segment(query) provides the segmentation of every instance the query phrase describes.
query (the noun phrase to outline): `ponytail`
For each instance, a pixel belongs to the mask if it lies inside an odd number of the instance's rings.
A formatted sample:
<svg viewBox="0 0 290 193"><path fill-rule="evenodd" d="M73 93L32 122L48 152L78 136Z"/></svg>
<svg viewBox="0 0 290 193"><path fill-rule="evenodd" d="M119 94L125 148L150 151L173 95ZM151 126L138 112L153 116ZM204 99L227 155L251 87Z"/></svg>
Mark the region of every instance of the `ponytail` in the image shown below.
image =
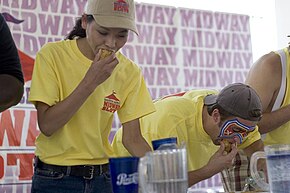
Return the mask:
<svg viewBox="0 0 290 193"><path fill-rule="evenodd" d="M77 19L74 27L72 31L70 31L68 35L65 38L65 40L71 40L77 38L82 38L86 37L86 33L85 29L82 28L82 19L81 17ZM86 18L88 23L92 22L94 19L92 15L87 15L87 17Z"/></svg>

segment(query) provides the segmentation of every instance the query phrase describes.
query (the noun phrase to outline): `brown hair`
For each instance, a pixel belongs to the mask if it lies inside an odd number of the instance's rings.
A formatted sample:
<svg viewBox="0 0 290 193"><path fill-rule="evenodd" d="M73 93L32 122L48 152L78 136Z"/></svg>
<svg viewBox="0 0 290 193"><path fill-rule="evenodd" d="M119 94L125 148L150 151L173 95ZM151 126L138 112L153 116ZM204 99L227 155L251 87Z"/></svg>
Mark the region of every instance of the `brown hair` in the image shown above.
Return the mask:
<svg viewBox="0 0 290 193"><path fill-rule="evenodd" d="M207 106L207 110L209 115L212 115L212 113L214 109L218 109L221 117L221 121L222 121L228 118L229 117L236 116L232 114L223 109L221 106L215 103L216 104L208 105Z"/></svg>
<svg viewBox="0 0 290 193"><path fill-rule="evenodd" d="M82 38L86 37L86 33L85 29L83 29L81 25L82 23L82 18L80 17L81 18L77 18L74 28L70 31L68 35L66 35L65 40L71 40L77 38ZM92 22L94 19L92 15L85 15L87 16L86 18L88 23Z"/></svg>

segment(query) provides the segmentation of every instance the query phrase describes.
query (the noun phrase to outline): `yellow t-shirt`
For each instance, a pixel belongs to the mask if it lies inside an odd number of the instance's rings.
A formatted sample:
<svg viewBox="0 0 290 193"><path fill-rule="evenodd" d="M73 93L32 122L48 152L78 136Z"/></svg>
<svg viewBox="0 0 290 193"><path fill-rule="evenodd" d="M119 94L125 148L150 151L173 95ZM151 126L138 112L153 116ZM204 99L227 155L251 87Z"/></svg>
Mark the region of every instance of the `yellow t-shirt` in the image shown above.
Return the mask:
<svg viewBox="0 0 290 193"><path fill-rule="evenodd" d="M43 161L47 163L59 165L101 164L108 162L108 158L114 155L108 139L112 124L114 111L117 111L119 118L122 123L141 117L154 111L155 109L142 75L141 69L135 64L120 53L116 53L119 63L109 78L95 89L95 90L87 99L81 107L66 124L51 136L47 137L41 133L36 140L36 150L35 154ZM34 103L40 101L49 105L53 105L63 100L70 95L84 77L92 62L81 53L78 48L75 40L66 40L47 44L39 51L36 57L31 86L29 100Z"/></svg>
<svg viewBox="0 0 290 193"><path fill-rule="evenodd" d="M156 100L154 104L156 109L156 112L145 116L140 119L140 123L142 134L148 143L152 146L151 141L157 139L171 137L177 137L178 145L185 143L187 149L188 163L188 171L192 171L200 168L206 165L212 155L218 150L219 146L214 145L210 137L204 130L202 123L202 111L204 104L203 100L205 96L212 93L216 93L216 91L210 90L192 90L183 94L172 96L167 96L160 99ZM131 154L122 146L122 129L119 129L114 138L112 145L117 156L127 156ZM246 147L261 138L256 128L254 132L250 133L240 148Z"/></svg>
<svg viewBox="0 0 290 193"><path fill-rule="evenodd" d="M266 134L265 135L265 139L263 140L265 145L280 144L290 144L290 138L289 140L290 134L290 121L288 121L288 122L284 124L276 129ZM282 73L284 75L283 78L285 79L286 83L285 90L284 90L282 98L283 98L282 102L279 108L282 108L289 105L290 103L290 90L289 92L290 86L290 60L289 55L288 48L284 48L283 51L285 53L285 57L286 56L284 61L281 60L282 65L284 65L285 69Z"/></svg>

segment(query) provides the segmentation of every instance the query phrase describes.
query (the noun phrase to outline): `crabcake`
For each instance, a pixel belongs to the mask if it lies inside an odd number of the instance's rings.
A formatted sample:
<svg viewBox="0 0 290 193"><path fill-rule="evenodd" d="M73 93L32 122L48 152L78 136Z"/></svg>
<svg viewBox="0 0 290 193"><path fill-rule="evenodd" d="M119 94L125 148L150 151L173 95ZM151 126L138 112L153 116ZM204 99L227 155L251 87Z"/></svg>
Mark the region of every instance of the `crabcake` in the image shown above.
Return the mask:
<svg viewBox="0 0 290 193"><path fill-rule="evenodd" d="M113 51L101 48L101 52L100 59L103 59L109 56L113 53Z"/></svg>
<svg viewBox="0 0 290 193"><path fill-rule="evenodd" d="M225 150L228 154L231 150L231 144L228 140L224 139L221 141L224 143L225 147Z"/></svg>

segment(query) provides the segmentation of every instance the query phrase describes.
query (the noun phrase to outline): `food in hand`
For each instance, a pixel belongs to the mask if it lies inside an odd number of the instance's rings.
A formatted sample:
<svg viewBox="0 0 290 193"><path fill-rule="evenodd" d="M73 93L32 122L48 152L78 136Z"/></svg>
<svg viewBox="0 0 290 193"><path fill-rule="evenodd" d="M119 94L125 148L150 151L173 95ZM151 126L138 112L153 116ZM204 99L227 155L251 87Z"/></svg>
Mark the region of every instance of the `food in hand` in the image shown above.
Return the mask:
<svg viewBox="0 0 290 193"><path fill-rule="evenodd" d="M228 154L231 150L231 144L228 140L224 139L221 141L224 143L225 147L225 150Z"/></svg>
<svg viewBox="0 0 290 193"><path fill-rule="evenodd" d="M101 47L101 52L100 59L103 59L109 56L113 53L113 51L105 49L102 49Z"/></svg>

